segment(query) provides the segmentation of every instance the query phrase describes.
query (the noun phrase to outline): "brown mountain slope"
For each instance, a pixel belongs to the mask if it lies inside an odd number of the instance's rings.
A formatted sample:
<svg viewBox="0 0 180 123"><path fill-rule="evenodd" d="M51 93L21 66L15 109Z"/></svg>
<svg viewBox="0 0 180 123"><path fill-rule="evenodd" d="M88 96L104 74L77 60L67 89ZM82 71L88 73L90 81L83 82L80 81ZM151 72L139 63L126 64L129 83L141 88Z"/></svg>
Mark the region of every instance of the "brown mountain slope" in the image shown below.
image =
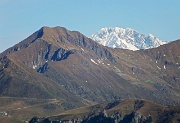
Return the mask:
<svg viewBox="0 0 180 123"><path fill-rule="evenodd" d="M178 40L171 43L161 46L157 48L145 50L142 50L134 52L126 50L117 49L113 50L113 55L117 57L119 59L119 63L117 64L116 69L118 68L119 73L123 78L128 79L130 80L132 84L137 85L138 85L143 88L146 93L143 93L148 96L149 99L153 97L159 98L160 97L166 98L166 101L170 100L169 96L173 97L174 95L178 96L177 98L173 98L179 102L179 95L180 89L179 91L180 85L179 81L180 75L180 50L179 48L180 44L180 40ZM151 96L148 95L150 94Z"/></svg>
<svg viewBox="0 0 180 123"><path fill-rule="evenodd" d="M0 54L2 70L2 77L0 77L0 81L3 87L0 95L9 96L40 97L44 98L57 97L63 97L64 100L73 98L74 95L78 95L82 98L97 102L106 101L123 98L143 98L167 105L171 104L179 104L180 89L179 88L179 47L179 40L156 49L136 51L136 52L127 50L107 48L86 37L80 33L75 31L70 31L64 28L60 27L51 28L47 27L43 27L28 38L16 45ZM157 54L158 50L160 54L166 55L166 59L161 60ZM72 100L71 103L77 102L82 99L74 97L78 101ZM161 63L165 63L166 69L163 70ZM36 91L30 92L31 88L37 88ZM172 52L166 52L163 50L168 50ZM25 89L27 93L22 93ZM28 82L27 86L23 85ZM7 65L6 63L11 63ZM26 86L29 90L25 88Z"/></svg>
<svg viewBox="0 0 180 123"><path fill-rule="evenodd" d="M22 58L18 56L13 59L11 56L19 52L13 52L15 53L10 55L6 57L4 57L0 64L0 93L1 97L5 96L11 98L20 98L48 99L55 99L59 100L62 110L67 109L69 109L81 106L90 104L83 99L76 95L66 90L61 86L52 80L46 77L45 77L33 69L24 66L25 61L21 62ZM0 105L2 101L5 101L1 98ZM6 108L2 110L7 110ZM21 49L22 51L25 49ZM16 101L13 102L16 103Z"/></svg>
<svg viewBox="0 0 180 123"><path fill-rule="evenodd" d="M179 87L177 83L179 83L180 81L180 47L180 40L179 40L172 42L172 43L161 46L158 48L149 50L145 50L145 52L144 53L148 55L154 59L156 59L156 63L160 72L161 76L164 80L170 84L172 84L172 86L177 87L175 86Z"/></svg>

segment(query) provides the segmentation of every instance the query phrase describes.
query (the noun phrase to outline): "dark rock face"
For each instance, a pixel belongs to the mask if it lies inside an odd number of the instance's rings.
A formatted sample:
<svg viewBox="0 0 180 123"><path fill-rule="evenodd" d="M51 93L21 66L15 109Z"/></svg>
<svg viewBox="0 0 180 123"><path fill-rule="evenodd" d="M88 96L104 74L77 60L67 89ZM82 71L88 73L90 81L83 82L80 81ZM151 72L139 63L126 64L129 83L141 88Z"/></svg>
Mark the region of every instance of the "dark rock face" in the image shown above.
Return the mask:
<svg viewBox="0 0 180 123"><path fill-rule="evenodd" d="M156 120L160 123L169 122L171 123L173 118L176 116L174 115L180 114L180 111L178 110L171 110L169 111L159 111L158 120ZM177 119L177 121L178 123L180 119Z"/></svg>
<svg viewBox="0 0 180 123"><path fill-rule="evenodd" d="M58 61L66 59L69 55L73 53L72 51L66 51L63 49L57 49L59 50L55 51L51 59L53 61Z"/></svg>
<svg viewBox="0 0 180 123"><path fill-rule="evenodd" d="M144 101L140 100L136 100L134 103L134 110L136 111L140 109L140 108L144 106Z"/></svg>
<svg viewBox="0 0 180 123"><path fill-rule="evenodd" d="M48 68L48 63L45 63L44 65L38 68L37 72L42 73L46 72Z"/></svg>

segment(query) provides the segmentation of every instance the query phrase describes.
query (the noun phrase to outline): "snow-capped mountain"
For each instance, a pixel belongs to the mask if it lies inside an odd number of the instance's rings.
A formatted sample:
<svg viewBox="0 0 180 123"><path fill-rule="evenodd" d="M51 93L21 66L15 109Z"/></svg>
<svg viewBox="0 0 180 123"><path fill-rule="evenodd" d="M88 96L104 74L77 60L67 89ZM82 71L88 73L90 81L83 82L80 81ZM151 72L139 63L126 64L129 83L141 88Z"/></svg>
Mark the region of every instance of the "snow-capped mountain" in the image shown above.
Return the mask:
<svg viewBox="0 0 180 123"><path fill-rule="evenodd" d="M129 28L124 29L122 28L117 27L113 28L103 28L98 32L92 35L91 38L97 42L105 46L107 46L115 48L120 48L132 50L146 49L150 48L154 48L167 43L167 42L162 41L157 38L151 34L150 34L147 36L136 31L136 30Z"/></svg>

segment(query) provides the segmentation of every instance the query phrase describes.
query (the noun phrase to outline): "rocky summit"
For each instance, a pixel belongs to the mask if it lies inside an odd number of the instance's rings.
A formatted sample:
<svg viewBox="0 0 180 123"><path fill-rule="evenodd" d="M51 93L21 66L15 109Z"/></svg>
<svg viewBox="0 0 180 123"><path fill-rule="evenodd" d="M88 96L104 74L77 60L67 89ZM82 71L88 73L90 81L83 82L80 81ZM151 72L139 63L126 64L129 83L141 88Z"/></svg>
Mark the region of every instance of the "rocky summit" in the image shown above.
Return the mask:
<svg viewBox="0 0 180 123"><path fill-rule="evenodd" d="M11 116L21 117L17 119L27 120L29 118L36 115L50 116L71 109L86 106L93 105L97 103L108 102L115 100L134 98L135 99L145 99L159 104L168 106L176 105L176 106L180 105L180 78L179 74L180 66L180 40L177 40L159 47L150 49L134 51L122 49L106 47L98 43L76 31L70 31L63 27L56 27L52 28L48 27L43 27L21 42L6 50L0 54L0 105L5 108L0 109L6 112ZM6 107L7 105L12 108ZM17 110L20 113L16 113Z"/></svg>

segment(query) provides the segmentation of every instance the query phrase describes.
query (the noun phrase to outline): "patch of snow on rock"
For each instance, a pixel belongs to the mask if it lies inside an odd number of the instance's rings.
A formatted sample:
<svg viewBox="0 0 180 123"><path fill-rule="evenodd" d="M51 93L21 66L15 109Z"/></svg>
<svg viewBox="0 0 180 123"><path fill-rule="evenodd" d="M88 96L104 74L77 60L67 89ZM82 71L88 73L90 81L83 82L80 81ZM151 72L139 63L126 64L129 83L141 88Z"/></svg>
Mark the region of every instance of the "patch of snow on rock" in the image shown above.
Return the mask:
<svg viewBox="0 0 180 123"><path fill-rule="evenodd" d="M83 50L85 49L81 48L82 51L85 51Z"/></svg>
<svg viewBox="0 0 180 123"><path fill-rule="evenodd" d="M161 70L161 69L158 65L157 68Z"/></svg>
<svg viewBox="0 0 180 123"><path fill-rule="evenodd" d="M37 65L33 65L33 69L36 69Z"/></svg>
<svg viewBox="0 0 180 123"><path fill-rule="evenodd" d="M92 63L99 65L92 59L91 58L91 62L94 62Z"/></svg>

